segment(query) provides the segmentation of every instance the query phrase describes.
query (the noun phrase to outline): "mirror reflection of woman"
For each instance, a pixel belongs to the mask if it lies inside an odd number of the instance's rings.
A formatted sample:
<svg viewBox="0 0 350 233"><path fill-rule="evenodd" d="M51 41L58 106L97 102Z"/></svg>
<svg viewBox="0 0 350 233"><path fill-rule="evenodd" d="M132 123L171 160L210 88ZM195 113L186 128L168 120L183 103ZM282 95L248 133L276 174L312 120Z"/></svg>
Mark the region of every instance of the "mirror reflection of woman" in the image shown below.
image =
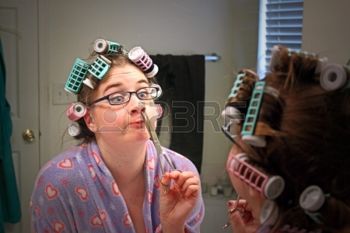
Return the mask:
<svg viewBox="0 0 350 233"><path fill-rule="evenodd" d="M313 54L300 52L293 52L282 46L275 46L272 51L270 70L262 81L252 70L242 70L238 76L223 112L224 120L223 131L233 143L227 159L226 168L238 196L237 200L228 201L229 222L226 226L231 226L234 233L260 232L299 233L314 232L341 233L350 232L350 169L350 142L350 69L341 65L329 63Z"/></svg>
<svg viewBox="0 0 350 233"><path fill-rule="evenodd" d="M159 86L155 85L155 78L148 78L142 70L130 60L126 54L119 53L103 55L111 62L109 70L96 84L93 89L87 85L82 85L82 90L77 94L79 102L86 106L87 111L81 119L77 120L80 132L74 136L82 143L65 151L48 162L41 170L38 176L31 199L32 224L34 232L140 232L199 232L199 227L204 215L204 210L198 173L192 162L183 156L163 147L163 152L172 162L177 170L173 170L166 162L160 161L160 157L147 129L143 113L147 115L155 127L157 111L154 104L154 99L158 98Z"/></svg>

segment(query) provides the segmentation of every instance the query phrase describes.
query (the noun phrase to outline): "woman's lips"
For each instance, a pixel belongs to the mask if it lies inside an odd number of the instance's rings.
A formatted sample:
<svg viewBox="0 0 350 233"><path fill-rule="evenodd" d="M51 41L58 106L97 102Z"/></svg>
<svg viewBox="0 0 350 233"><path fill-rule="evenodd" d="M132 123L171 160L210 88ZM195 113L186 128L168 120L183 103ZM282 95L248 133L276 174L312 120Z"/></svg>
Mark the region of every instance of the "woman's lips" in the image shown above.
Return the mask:
<svg viewBox="0 0 350 233"><path fill-rule="evenodd" d="M143 128L144 126L144 121L133 121L135 122L131 122L129 125L130 127L135 128Z"/></svg>

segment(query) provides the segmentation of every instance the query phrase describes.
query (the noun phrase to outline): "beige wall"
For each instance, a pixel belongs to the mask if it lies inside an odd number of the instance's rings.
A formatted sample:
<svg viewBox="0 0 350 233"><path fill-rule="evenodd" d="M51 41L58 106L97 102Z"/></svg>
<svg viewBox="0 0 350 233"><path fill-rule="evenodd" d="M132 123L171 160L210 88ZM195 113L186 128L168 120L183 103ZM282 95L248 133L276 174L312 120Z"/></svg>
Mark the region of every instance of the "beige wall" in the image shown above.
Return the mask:
<svg viewBox="0 0 350 233"><path fill-rule="evenodd" d="M304 6L303 39L303 49L307 51L319 53L322 56L328 57L329 61L344 64L350 59L350 29L349 18L350 0L335 0L331 1L327 0L305 0Z"/></svg>
<svg viewBox="0 0 350 233"><path fill-rule="evenodd" d="M233 81L233 73L242 66L255 67L257 40L258 0L149 0L145 1L135 0L103 0L99 1L91 0L39 0L40 95L41 157L42 164L51 158L72 142L67 136L61 146L63 133L68 123L65 116L66 105L53 104L54 96L58 94L56 89L63 86L75 58L87 56L92 43L96 38L101 37L117 41L129 48L139 44L152 54L208 54L215 52L221 56L221 60L216 63L206 63L206 100L223 104ZM221 132L208 121L205 121L204 151L202 179L210 184L215 182L217 177L222 175L229 144ZM206 114L213 114L213 108L206 108ZM215 112L215 117L219 116L220 112Z"/></svg>

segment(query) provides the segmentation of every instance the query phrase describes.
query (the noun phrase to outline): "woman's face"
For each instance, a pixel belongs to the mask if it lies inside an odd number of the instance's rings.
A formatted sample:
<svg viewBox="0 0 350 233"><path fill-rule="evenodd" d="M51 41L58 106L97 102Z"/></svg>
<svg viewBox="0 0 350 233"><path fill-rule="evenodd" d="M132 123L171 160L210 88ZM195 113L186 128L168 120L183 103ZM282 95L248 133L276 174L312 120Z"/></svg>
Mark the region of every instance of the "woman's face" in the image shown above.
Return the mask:
<svg viewBox="0 0 350 233"><path fill-rule="evenodd" d="M265 199L261 193L257 191L239 178L239 177L232 172L232 168L230 167L232 163L231 162L233 158L242 152L239 147L235 144L234 143L229 153L226 165L227 174L228 173L232 184L237 194L238 196L239 194L240 199L244 199L247 201L247 205L246 210L251 212L254 218L254 219L259 220L260 215L261 207Z"/></svg>
<svg viewBox="0 0 350 233"><path fill-rule="evenodd" d="M110 105L107 99L96 103L90 108L90 121L89 128L94 132L97 139L101 139L105 141L121 143L143 141L148 140L149 136L145 126L145 123L141 114L153 100L141 100L133 93L128 102L120 105ZM126 64L121 66L112 66L109 71L99 85L96 91L94 92L92 101L116 92L134 92L141 88L148 87L149 83L143 72L136 67L130 64Z"/></svg>

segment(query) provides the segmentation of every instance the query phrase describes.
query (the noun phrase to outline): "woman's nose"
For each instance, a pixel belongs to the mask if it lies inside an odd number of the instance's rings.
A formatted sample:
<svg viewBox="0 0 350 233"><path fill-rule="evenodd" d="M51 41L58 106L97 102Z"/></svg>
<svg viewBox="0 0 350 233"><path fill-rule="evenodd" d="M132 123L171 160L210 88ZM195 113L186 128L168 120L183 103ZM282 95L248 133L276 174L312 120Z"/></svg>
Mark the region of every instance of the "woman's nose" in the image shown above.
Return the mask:
<svg viewBox="0 0 350 233"><path fill-rule="evenodd" d="M130 111L132 114L135 113L140 113L145 111L145 105L144 101L139 99L136 95L137 94L133 93L130 98L129 104L131 109Z"/></svg>

